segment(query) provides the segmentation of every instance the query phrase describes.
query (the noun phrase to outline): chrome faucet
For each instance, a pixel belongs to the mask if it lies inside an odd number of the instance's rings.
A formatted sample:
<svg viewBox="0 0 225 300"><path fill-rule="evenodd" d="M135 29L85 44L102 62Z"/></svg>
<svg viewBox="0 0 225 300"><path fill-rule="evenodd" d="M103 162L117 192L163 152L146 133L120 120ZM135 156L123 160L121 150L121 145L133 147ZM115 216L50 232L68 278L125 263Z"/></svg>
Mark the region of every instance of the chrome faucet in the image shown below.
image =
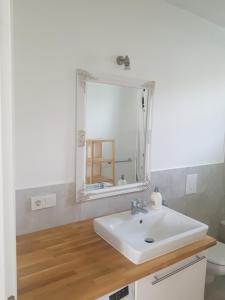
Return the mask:
<svg viewBox="0 0 225 300"><path fill-rule="evenodd" d="M148 210L144 208L144 205L142 201L140 200L136 199L132 201L131 204L131 214L134 215L138 213L147 213L148 211Z"/></svg>

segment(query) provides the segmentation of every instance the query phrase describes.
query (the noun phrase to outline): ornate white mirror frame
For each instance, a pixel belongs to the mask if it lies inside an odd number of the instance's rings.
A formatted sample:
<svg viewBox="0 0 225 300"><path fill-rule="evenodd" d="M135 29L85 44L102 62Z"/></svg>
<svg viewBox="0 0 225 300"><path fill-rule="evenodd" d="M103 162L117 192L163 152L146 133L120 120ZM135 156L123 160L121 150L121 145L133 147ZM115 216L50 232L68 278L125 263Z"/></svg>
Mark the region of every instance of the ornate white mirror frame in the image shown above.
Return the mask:
<svg viewBox="0 0 225 300"><path fill-rule="evenodd" d="M76 144L75 159L76 165L75 169L76 189L76 202L86 201L106 197L141 191L147 188L150 182L150 145L151 139L152 117L153 96L155 88L155 81L142 82L144 81L128 78L123 78L115 76L103 75L99 75L95 76L88 72L80 69L78 69L76 73ZM107 84L127 87L148 89L147 110L147 123L145 137L145 168L144 181L120 186L115 186L91 191L87 191L84 189L85 183L86 157L85 139L86 127L86 82L94 82Z"/></svg>

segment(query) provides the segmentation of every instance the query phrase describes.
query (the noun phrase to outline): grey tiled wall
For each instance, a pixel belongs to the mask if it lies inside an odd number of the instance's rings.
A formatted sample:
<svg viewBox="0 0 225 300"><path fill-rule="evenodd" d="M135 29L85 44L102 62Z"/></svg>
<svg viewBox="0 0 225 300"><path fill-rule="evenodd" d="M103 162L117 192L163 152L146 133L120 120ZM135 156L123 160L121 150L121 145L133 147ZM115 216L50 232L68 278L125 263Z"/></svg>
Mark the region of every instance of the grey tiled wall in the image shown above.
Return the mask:
<svg viewBox="0 0 225 300"><path fill-rule="evenodd" d="M120 196L107 198L76 204L75 203L75 183L65 184L43 187L21 190L16 190L17 224L17 233L18 235L77 221L129 209L131 199L137 197L145 199L149 198L148 192ZM169 207L195 218L208 224L211 227L209 233L216 237L217 234L219 221L225 217L225 178L224 174L225 170L224 164L211 165L169 170L161 171L152 173L152 184L159 186L164 198L168 203ZM30 198L32 196L49 194L47 193L56 193L57 197L57 203L56 207L33 211L31 211ZM192 195L185 195L186 174L199 173L197 193Z"/></svg>
<svg viewBox="0 0 225 300"><path fill-rule="evenodd" d="M152 178L152 182L160 187L161 192L168 203L169 207L205 223L209 225L209 233L213 236L217 237L219 223L225 216L225 164L217 164L215 165L210 165L178 169L162 171L153 173ZM185 195L186 178L187 174L199 174L198 180L197 193L190 195Z"/></svg>

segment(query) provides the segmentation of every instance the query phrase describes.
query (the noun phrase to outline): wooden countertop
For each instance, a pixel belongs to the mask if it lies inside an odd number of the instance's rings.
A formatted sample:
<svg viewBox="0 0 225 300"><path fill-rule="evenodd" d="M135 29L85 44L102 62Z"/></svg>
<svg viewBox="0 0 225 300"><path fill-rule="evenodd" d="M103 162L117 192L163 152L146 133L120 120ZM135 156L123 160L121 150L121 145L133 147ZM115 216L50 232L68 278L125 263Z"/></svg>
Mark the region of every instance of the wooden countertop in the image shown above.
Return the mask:
<svg viewBox="0 0 225 300"><path fill-rule="evenodd" d="M17 242L18 287L18 300L93 300L159 270L204 250L212 246L216 243L215 239L208 236L202 240L160 257L140 265L135 265L114 249L96 234L93 230L92 220L57 227L18 237Z"/></svg>

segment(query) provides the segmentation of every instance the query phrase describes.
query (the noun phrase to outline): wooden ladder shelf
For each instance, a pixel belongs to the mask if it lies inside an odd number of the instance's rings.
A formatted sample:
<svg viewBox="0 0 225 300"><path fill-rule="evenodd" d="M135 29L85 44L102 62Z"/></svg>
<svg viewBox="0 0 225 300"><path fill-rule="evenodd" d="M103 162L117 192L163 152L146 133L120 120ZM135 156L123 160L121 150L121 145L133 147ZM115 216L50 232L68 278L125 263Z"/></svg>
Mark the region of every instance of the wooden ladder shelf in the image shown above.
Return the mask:
<svg viewBox="0 0 225 300"><path fill-rule="evenodd" d="M90 184L106 182L115 185L115 142L114 140L106 139L87 139L86 142L86 184ZM104 164L106 163L110 166L111 170L111 176L107 176L103 175L103 164ZM110 156L108 157L104 157L104 147L107 143L109 144L110 152Z"/></svg>

